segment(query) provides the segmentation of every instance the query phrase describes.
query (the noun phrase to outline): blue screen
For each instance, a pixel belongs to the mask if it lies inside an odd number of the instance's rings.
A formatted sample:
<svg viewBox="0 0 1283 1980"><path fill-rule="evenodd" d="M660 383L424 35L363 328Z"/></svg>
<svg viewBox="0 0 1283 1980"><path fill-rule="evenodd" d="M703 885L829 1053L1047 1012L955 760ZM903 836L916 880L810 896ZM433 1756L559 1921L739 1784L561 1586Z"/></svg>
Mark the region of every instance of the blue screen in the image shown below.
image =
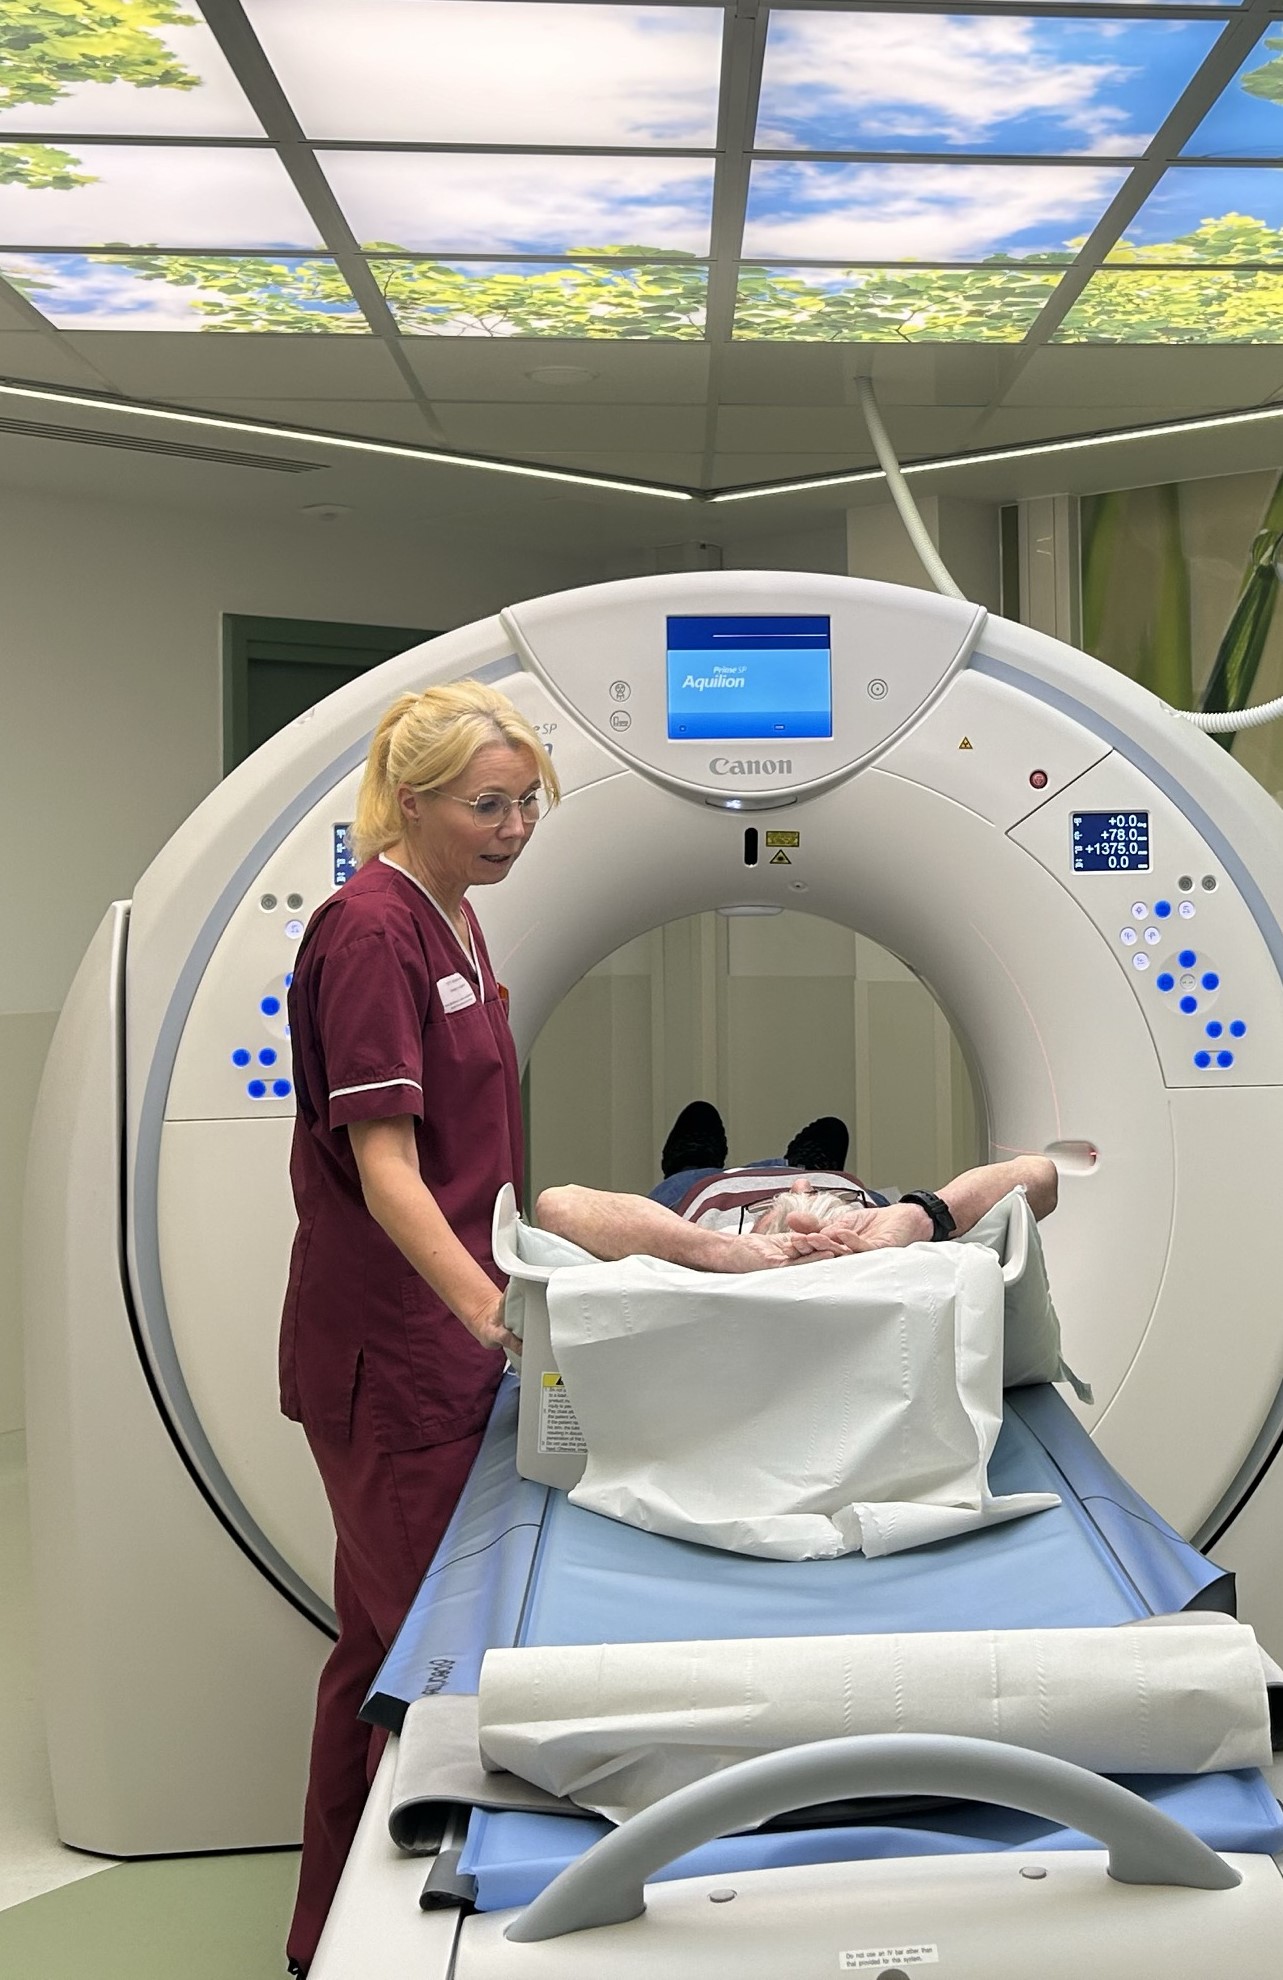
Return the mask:
<svg viewBox="0 0 1283 1980"><path fill-rule="evenodd" d="M333 825L334 885L336 889L344 884L357 869L357 863L349 842L350 823L342 823Z"/></svg>
<svg viewBox="0 0 1283 1980"><path fill-rule="evenodd" d="M668 737L680 740L782 739L832 736L831 640L829 616L737 616L669 617L667 624Z"/></svg>
<svg viewBox="0 0 1283 1980"><path fill-rule="evenodd" d="M1150 866L1149 835L1149 815L1147 811L1071 813L1071 840L1074 872L1111 871L1148 871Z"/></svg>

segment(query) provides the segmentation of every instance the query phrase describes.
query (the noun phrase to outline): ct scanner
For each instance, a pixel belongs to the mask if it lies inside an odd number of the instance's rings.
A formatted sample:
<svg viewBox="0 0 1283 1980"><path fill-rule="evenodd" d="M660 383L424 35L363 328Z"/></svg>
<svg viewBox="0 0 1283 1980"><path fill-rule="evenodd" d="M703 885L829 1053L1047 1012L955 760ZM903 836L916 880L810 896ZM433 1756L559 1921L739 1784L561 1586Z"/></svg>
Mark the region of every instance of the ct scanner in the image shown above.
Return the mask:
<svg viewBox="0 0 1283 1980"><path fill-rule="evenodd" d="M432 641L344 688L268 743L209 796L102 924L66 1002L43 1085L29 1167L26 1243L30 1482L51 1756L60 1834L77 1847L123 1856L295 1842L314 1687L329 1628L329 1517L300 1432L277 1415L274 1341L292 1223L286 1167L292 1115L284 1000L293 952L310 911L345 876L345 830L373 722L395 693L471 673L504 687L551 747L566 799L539 827L515 878L475 899L524 1057L559 998L598 960L642 930L707 909L803 909L859 929L908 962L943 1004L969 1058L993 1151L1049 1151L1062 1171L1061 1204L1045 1238L1070 1358L1095 1388L1088 1420L1105 1454L1169 1521L1238 1573L1241 1611L1277 1653L1282 1645L1283 1360L1270 1177L1283 1174L1283 841L1276 807L1236 763L1152 696L1075 650L953 598L830 575L741 572L643 578L533 600ZM794 833L787 864L772 861L767 834Z"/></svg>

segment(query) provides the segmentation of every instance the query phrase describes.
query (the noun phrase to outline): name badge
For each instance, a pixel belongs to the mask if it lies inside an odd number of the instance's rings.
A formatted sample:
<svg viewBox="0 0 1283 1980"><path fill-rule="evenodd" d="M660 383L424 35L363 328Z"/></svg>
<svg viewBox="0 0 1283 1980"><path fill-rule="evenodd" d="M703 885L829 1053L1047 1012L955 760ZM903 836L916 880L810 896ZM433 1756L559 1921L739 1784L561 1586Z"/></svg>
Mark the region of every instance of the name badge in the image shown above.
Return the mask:
<svg viewBox="0 0 1283 1980"><path fill-rule="evenodd" d="M476 1003L476 995L471 985L463 975L456 973L439 980L436 986L445 1012L449 1014Z"/></svg>

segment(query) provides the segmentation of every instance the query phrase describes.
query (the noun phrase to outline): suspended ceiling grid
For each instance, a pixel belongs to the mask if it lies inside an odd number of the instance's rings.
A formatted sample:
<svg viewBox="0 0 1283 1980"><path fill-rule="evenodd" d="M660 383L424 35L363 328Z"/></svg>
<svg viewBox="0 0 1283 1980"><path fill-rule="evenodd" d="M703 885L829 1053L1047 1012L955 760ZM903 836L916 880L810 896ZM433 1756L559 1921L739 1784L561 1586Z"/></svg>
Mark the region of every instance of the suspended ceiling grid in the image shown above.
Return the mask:
<svg viewBox="0 0 1283 1980"><path fill-rule="evenodd" d="M579 0L206 0L201 11L178 0L63 0L82 42L22 36L27 6L0 38L0 369L16 375L371 434L597 467L707 487L867 459L851 379L871 370L906 455L1043 436L1271 397L1283 384L1283 142L1283 31L1266 4L1162 6L625 5Z"/></svg>

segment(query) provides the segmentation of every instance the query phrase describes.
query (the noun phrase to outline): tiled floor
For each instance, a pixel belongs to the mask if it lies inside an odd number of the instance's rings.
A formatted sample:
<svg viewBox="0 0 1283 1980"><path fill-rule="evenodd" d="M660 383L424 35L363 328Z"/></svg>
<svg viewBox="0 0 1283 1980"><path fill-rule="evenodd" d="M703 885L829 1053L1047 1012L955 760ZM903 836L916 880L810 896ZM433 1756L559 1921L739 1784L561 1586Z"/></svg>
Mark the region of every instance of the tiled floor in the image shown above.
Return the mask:
<svg viewBox="0 0 1283 1980"><path fill-rule="evenodd" d="M25 1455L21 1433L0 1434L0 1807L0 1974L18 1980L162 1980L277 1980L284 1970L283 1942L292 1902L298 1857L292 1851L116 1864L64 1848L57 1840L40 1705L25 1490Z"/></svg>

